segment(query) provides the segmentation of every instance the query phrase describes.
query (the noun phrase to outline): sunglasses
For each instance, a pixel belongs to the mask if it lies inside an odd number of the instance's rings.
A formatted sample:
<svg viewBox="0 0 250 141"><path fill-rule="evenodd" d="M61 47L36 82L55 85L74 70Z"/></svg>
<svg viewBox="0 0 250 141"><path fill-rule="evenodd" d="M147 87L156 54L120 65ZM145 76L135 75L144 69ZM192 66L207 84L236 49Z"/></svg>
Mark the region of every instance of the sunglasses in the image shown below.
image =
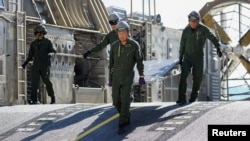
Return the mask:
<svg viewBox="0 0 250 141"><path fill-rule="evenodd" d="M117 23L117 21L109 21L110 25L116 25Z"/></svg>

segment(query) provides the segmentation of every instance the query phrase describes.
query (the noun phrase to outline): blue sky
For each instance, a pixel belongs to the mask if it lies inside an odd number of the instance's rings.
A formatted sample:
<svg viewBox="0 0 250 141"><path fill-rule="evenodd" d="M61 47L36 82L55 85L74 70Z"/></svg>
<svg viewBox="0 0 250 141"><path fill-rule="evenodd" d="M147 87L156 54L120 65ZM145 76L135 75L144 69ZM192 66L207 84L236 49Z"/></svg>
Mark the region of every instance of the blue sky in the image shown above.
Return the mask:
<svg viewBox="0 0 250 141"><path fill-rule="evenodd" d="M181 29L185 27L187 23L187 16L190 12L194 10L198 11L208 2L214 1L212 0L155 0L155 7L156 14L160 14L164 26L177 29ZM113 6L121 7L122 8L126 9L128 14L130 13L131 9L131 0L102 0L104 3L106 7ZM142 12L143 6L142 7L142 2L143 0L132 0L132 11L135 12ZM144 9L145 13L149 13L149 2L151 3L150 10L152 15L154 12L154 0L144 0L144 4L145 4Z"/></svg>

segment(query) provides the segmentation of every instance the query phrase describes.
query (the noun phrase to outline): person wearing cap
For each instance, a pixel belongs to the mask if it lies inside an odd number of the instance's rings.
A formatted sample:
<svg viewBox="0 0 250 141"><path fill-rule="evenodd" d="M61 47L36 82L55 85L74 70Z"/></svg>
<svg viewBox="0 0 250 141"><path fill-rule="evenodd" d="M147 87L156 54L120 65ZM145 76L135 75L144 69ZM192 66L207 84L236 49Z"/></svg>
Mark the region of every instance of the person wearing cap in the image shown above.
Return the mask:
<svg viewBox="0 0 250 141"><path fill-rule="evenodd" d="M222 52L220 50L220 45L218 40L209 30L205 25L200 24L200 15L196 11L192 11L188 16L189 23L185 29L183 30L180 43L179 56L179 63L181 66L181 75L179 85L178 95L178 99L176 103L181 105L186 103L187 78L190 73L191 72L192 72L193 78L193 82L192 91L190 96L189 103L196 101L202 80L203 74L203 67L204 63L203 59L204 55L203 49L206 39L209 39L214 45L217 51L217 55L220 57L222 56Z"/></svg>
<svg viewBox="0 0 250 141"><path fill-rule="evenodd" d="M109 24L111 25L112 31L111 31L106 35L105 36L101 42L99 43L93 48L89 50L85 53L84 53L83 57L86 59L87 57L93 53L99 52L100 51L104 48L109 44L111 44L116 41L118 40L118 36L116 31L117 27L117 24L119 20L119 16L116 14L114 13L109 15Z"/></svg>
<svg viewBox="0 0 250 141"><path fill-rule="evenodd" d="M111 45L109 70L113 77L112 78L113 85L112 90L112 96L113 104L119 114L119 125L118 134L121 134L125 132L125 128L130 124L130 112L129 112L131 100L130 99L130 93L131 91L134 78L134 66L136 65L140 77L139 78L139 84L141 85L146 84L145 80L144 79L144 70L143 57L140 46L139 45L136 41L130 38L129 39L129 34L130 28L127 22L123 21L120 21L117 26L118 26L117 29L119 40L115 42Z"/></svg>
<svg viewBox="0 0 250 141"><path fill-rule="evenodd" d="M40 75L46 87L46 89L48 94L51 98L51 104L55 104L55 97L54 93L53 86L49 78L50 74L50 58L49 53L56 53L56 51L53 47L52 43L49 39L43 36L47 34L47 30L44 25L40 24L38 24L34 29L34 34L37 38L31 43L28 55L28 57L22 65L23 69L25 69L26 65L31 61L33 60L32 73L31 95L31 99L30 104L37 104L39 103L37 97L37 91L40 79Z"/></svg>
<svg viewBox="0 0 250 141"><path fill-rule="evenodd" d="M109 44L111 45L114 42L118 40L118 37L116 29L117 29L117 24L119 21L120 20L118 15L115 13L111 13L113 14L110 14L108 19L109 21L110 26L111 24L112 31L109 32L103 39L100 43L99 43L93 48L89 50L83 54L84 59L87 59L87 57L94 53L101 51L103 49ZM112 85L112 82L110 80L112 76L109 76L109 80L108 84L111 88Z"/></svg>

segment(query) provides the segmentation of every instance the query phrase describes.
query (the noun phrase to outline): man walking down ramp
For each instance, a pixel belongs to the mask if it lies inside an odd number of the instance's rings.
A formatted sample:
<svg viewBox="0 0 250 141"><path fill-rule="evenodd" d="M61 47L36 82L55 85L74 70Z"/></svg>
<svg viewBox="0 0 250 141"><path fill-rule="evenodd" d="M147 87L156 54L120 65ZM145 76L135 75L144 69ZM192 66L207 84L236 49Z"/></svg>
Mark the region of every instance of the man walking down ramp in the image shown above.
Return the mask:
<svg viewBox="0 0 250 141"><path fill-rule="evenodd" d="M110 80L113 87L112 88L112 92L113 104L117 110L119 114L119 127L118 134L121 134L125 132L125 127L129 125L130 123L130 112L129 112L131 100L130 92L131 92L133 82L134 78L134 68L135 64L137 64L137 68L140 76L139 81L140 84L145 84L144 75L144 69L143 58L140 46L139 45L136 41L130 38L129 37L129 25L124 21L122 21L118 23L118 30L117 28L118 33L119 41L115 42L111 45L110 58L110 76L111 74Z"/></svg>
<svg viewBox="0 0 250 141"><path fill-rule="evenodd" d="M179 84L179 94L178 99L176 103L181 105L186 103L187 78L190 73L192 68L193 81L193 85L190 99L189 100L190 103L196 101L202 80L203 73L203 69L204 61L203 62L204 54L203 49L206 39L209 39L214 45L217 50L217 53L220 58L222 54L219 47L220 47L219 41L217 39L209 30L208 28L201 24L199 24L200 19L200 15L196 11L192 11L188 16L189 24L183 31L181 39L179 54L179 62L181 66L181 76Z"/></svg>

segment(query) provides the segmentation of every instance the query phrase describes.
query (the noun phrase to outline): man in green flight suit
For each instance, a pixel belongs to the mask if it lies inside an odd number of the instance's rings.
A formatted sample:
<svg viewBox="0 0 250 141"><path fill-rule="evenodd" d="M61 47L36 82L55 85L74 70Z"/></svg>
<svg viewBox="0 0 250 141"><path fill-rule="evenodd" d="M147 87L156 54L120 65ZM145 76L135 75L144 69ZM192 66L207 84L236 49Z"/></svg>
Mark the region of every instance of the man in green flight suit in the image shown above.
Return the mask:
<svg viewBox="0 0 250 141"><path fill-rule="evenodd" d="M119 16L116 14L114 13L109 15L109 19L108 19L112 29L113 30L109 32L100 43L99 43L93 48L88 51L83 55L85 59L90 55L93 53L99 52L100 51L104 48L109 44L111 44L119 39L118 38L118 37L116 29L117 29L117 24L119 21Z"/></svg>
<svg viewBox="0 0 250 141"><path fill-rule="evenodd" d="M204 65L203 58L204 54L203 49L206 39L209 39L214 45L217 50L217 54L220 58L222 56L222 52L220 50L220 45L218 39L211 33L207 27L199 23L200 21L200 14L195 11L193 11L188 15L189 25L183 30L180 44L179 57L179 63L181 66L181 76L179 84L178 99L176 103L181 105L186 103L187 78L190 73L192 68L193 81L193 85L191 95L189 101L189 103L196 101L202 80L203 72L203 63Z"/></svg>
<svg viewBox="0 0 250 141"><path fill-rule="evenodd" d="M40 75L45 84L48 95L51 97L51 104L55 104L55 97L52 83L49 79L50 73L50 58L49 53L56 53L56 50L54 49L52 44L50 40L44 37L47 33L47 31L44 25L40 24L39 24L35 27L34 32L34 34L37 38L31 44L27 59L26 60L22 65L23 69L25 69L25 67L28 63L29 61L33 60L32 73L31 100L30 104L38 104L37 95L37 91L40 79Z"/></svg>
<svg viewBox="0 0 250 141"><path fill-rule="evenodd" d="M118 15L115 13L111 13L113 14L110 14L108 19L109 21L110 26L111 24L112 31L109 32L100 43L99 42L96 46L85 53L84 52L83 56L86 60L91 54L101 51L104 48L109 44L111 45L114 42L118 40L118 37L116 29L117 29L117 24L119 21L120 20ZM111 88L112 85L112 82L110 81L109 80L108 84ZM112 76L109 76L109 78L110 80Z"/></svg>
<svg viewBox="0 0 250 141"><path fill-rule="evenodd" d="M131 101L130 96L131 98L130 93L131 91L134 78L134 67L136 63L137 65L137 69L139 73L140 78L139 79L139 84L141 85L146 84L145 80L144 79L144 69L143 58L140 46L139 45L136 41L130 38L129 37L129 25L124 21L119 21L117 29L119 40L115 42L111 45L110 58L110 67L109 65L110 72L113 76L111 81L113 82L112 93L113 104L117 110L119 114L119 127L118 134L121 134L125 132L125 128L130 124L130 114L129 110Z"/></svg>

